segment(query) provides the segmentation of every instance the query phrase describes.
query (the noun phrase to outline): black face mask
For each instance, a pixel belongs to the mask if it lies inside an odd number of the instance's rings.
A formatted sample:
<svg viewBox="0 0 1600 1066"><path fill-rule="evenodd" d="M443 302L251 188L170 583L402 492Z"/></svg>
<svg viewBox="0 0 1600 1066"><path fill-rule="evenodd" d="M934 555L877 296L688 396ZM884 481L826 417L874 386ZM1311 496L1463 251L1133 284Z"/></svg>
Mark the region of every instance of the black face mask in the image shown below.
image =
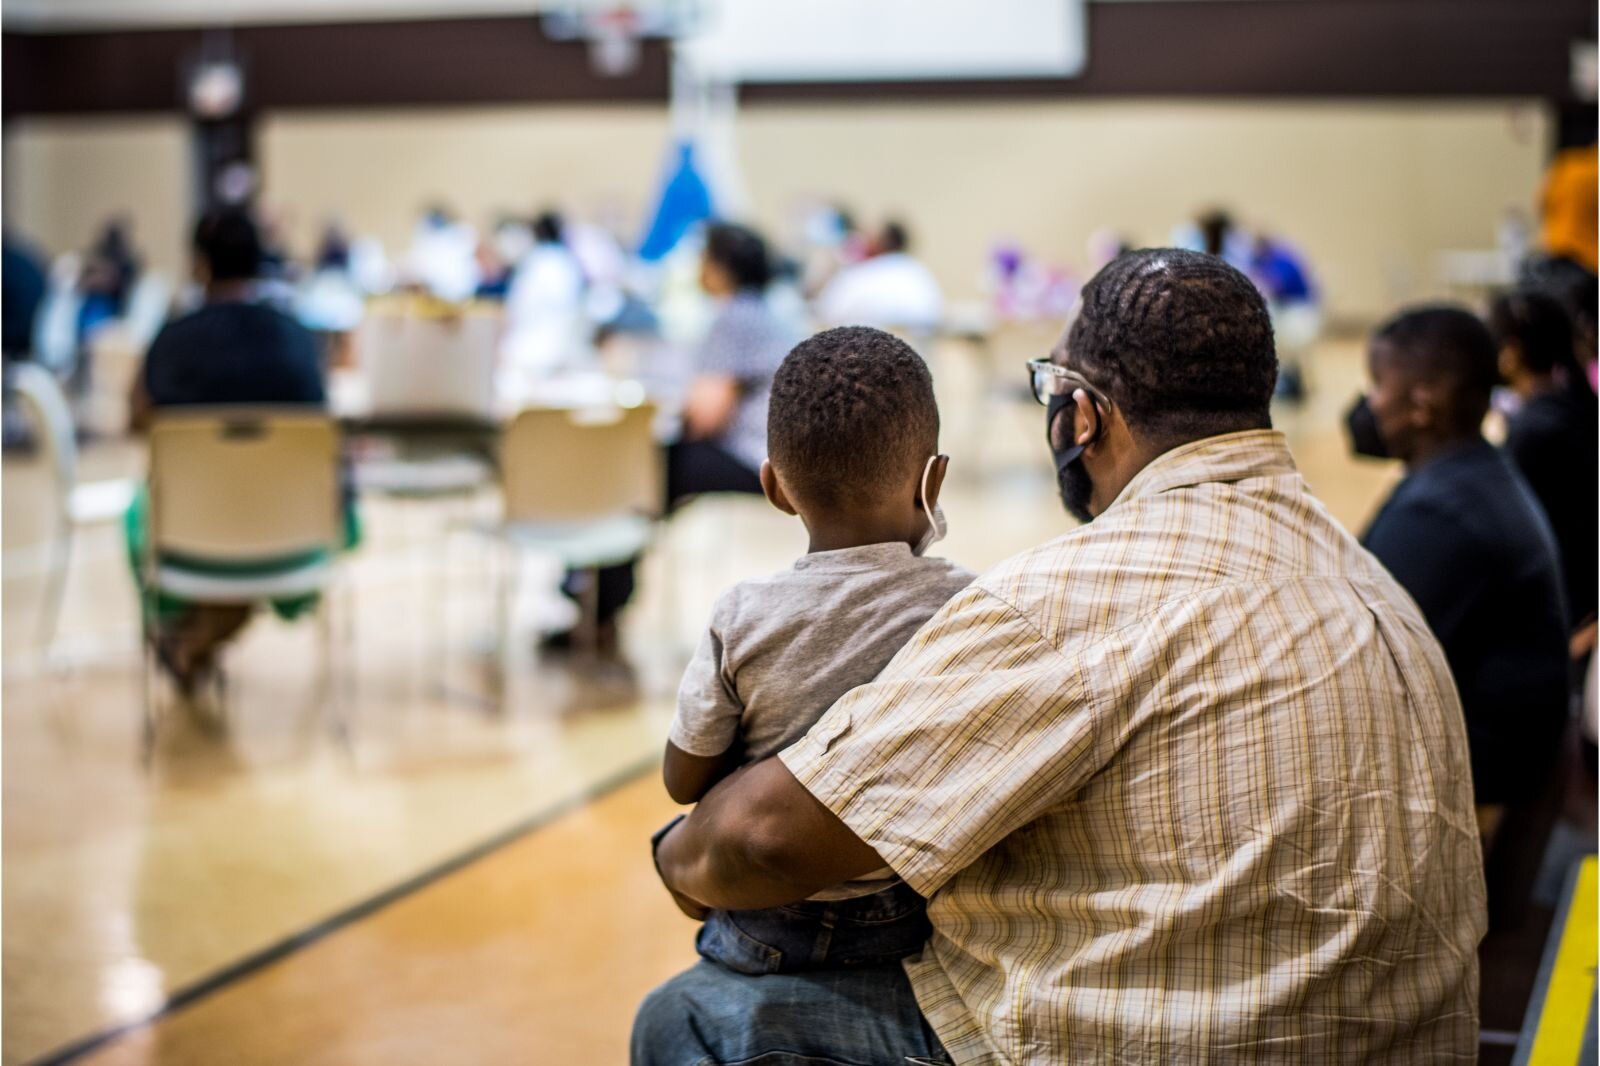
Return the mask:
<svg viewBox="0 0 1600 1066"><path fill-rule="evenodd" d="M1047 437L1056 465L1058 487L1063 505L1070 514L1081 522L1088 523L1094 518L1088 507L1094 488L1092 479L1081 462L1081 457L1088 444L1071 444L1064 448L1056 448L1053 437L1053 428L1059 415L1074 405L1075 401L1071 395L1052 395L1048 401L1046 427ZM1100 433L1097 425L1095 437Z"/></svg>
<svg viewBox="0 0 1600 1066"><path fill-rule="evenodd" d="M1346 414L1346 425L1352 451L1355 455L1381 459L1391 458L1390 453L1378 427L1377 419L1364 392L1358 398Z"/></svg>

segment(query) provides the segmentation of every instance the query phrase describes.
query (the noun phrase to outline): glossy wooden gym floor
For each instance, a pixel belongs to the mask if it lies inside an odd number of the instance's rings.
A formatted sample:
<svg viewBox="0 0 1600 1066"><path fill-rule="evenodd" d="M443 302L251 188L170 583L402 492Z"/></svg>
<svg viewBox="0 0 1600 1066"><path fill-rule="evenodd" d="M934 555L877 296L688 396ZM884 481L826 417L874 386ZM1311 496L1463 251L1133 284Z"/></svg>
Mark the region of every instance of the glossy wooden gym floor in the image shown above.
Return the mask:
<svg viewBox="0 0 1600 1066"><path fill-rule="evenodd" d="M785 566L805 545L799 525L753 498L705 498L672 522L648 564L627 623L627 665L584 666L536 659L527 633L506 708L498 712L485 698L485 647L494 577L493 553L461 528L471 506L363 500L368 540L349 565L356 635L353 747L341 750L314 701L315 627L258 622L232 654L226 721L168 713L150 770L139 765L140 674L134 598L116 526L87 530L77 542L61 632L47 661L33 639L42 575L39 473L9 458L4 470L4 1063L621 1063L633 1009L648 988L692 960L692 927L656 888L645 839L675 811L654 776L677 675L717 590L735 580ZM953 344L935 356L953 478L945 496L952 534L938 550L979 570L1069 527L1052 490L1039 409L1013 395L985 395L971 352ZM1359 344L1325 343L1312 359L1310 402L1276 414L1310 483L1343 522L1359 527L1397 472L1347 458L1339 416L1360 381ZM1021 362L1049 347L1048 331L1000 337L991 358L1002 383L1021 382ZM138 473L139 449L124 442L89 449L84 477ZM519 619L526 630L552 611L551 573L530 562Z"/></svg>

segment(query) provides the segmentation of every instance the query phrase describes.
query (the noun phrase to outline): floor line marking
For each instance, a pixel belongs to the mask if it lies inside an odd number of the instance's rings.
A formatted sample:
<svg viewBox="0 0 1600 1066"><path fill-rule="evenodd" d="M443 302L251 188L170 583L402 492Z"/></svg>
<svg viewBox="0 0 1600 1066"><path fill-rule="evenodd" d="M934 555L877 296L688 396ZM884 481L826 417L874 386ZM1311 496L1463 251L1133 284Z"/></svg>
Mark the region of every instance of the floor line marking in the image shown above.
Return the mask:
<svg viewBox="0 0 1600 1066"><path fill-rule="evenodd" d="M653 754L495 834L485 840L406 879L287 936L171 993L162 1005L146 1015L98 1030L30 1061L29 1066L63 1066L154 1023L404 899L521 840L565 816L602 799L646 775L659 764L659 757Z"/></svg>

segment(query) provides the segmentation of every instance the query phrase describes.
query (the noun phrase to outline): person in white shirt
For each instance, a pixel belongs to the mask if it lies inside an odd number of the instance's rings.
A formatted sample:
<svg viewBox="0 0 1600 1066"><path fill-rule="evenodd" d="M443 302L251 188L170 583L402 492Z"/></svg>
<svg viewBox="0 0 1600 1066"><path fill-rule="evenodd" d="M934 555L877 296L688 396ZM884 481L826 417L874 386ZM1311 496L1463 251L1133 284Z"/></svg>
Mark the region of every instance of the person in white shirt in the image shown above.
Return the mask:
<svg viewBox="0 0 1600 1066"><path fill-rule="evenodd" d="M505 317L506 334L502 349L502 366L507 374L520 378L541 376L571 360L586 342L583 319L584 274L578 260L564 242L564 227L560 216L546 211L533 221L533 246L516 266L506 298Z"/></svg>
<svg viewBox="0 0 1600 1066"><path fill-rule="evenodd" d="M841 269L821 292L816 301L817 316L824 325L867 325L885 329L905 329L920 333L937 328L942 314L942 294L938 283L926 266L909 253L910 238L903 224L891 221L884 226L877 242L877 253L867 260Z"/></svg>
<svg viewBox="0 0 1600 1066"><path fill-rule="evenodd" d="M454 303L469 300L476 290L479 278L476 258L477 236L471 226L455 220L447 209L435 205L427 211L414 230L412 243L407 253L403 272L407 279L441 300Z"/></svg>

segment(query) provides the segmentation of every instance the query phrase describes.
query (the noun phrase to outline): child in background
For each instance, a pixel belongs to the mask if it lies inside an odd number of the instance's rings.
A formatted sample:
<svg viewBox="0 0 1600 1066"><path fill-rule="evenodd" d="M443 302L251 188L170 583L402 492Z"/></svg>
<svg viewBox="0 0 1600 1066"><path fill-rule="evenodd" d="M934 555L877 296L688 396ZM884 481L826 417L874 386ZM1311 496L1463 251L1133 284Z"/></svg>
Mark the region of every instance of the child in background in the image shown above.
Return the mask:
<svg viewBox="0 0 1600 1066"><path fill-rule="evenodd" d="M847 691L873 679L916 631L974 577L968 570L922 554L946 529L937 501L949 459L937 453L939 420L930 374L922 358L892 334L864 327L829 329L801 343L788 355L774 378L768 420L768 459L760 471L763 490L774 507L800 517L810 537L809 552L785 572L732 586L716 602L709 630L682 680L663 769L668 792L680 803L693 803L736 767L771 756L797 740ZM756 974L892 962L921 949L929 933L924 901L885 867L792 906L748 911L710 910L696 943L702 956L740 972Z"/></svg>

